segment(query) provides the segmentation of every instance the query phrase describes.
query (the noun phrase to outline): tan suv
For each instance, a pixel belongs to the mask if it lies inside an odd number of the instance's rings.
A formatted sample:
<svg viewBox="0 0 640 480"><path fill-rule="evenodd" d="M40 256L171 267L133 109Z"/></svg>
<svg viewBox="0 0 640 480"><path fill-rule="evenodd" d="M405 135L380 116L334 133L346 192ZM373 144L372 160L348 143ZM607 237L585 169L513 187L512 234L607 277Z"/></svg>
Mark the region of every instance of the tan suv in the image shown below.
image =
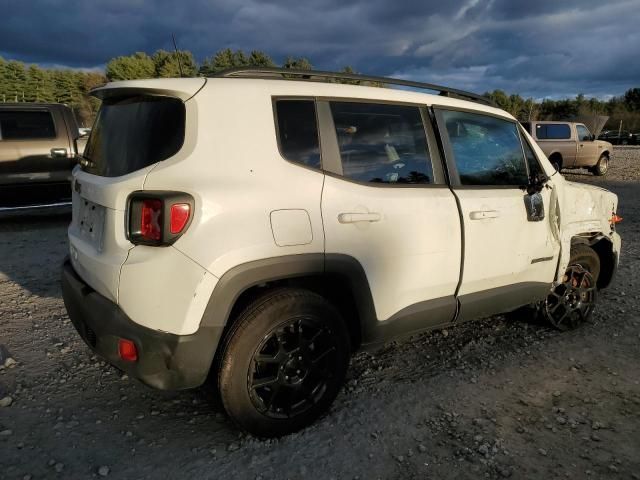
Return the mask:
<svg viewBox="0 0 640 480"><path fill-rule="evenodd" d="M547 121L523 122L525 128L537 142L557 171L564 169L586 168L596 175L604 175L607 170L611 152L613 147L611 143L596 139L584 124L569 122Z"/></svg>

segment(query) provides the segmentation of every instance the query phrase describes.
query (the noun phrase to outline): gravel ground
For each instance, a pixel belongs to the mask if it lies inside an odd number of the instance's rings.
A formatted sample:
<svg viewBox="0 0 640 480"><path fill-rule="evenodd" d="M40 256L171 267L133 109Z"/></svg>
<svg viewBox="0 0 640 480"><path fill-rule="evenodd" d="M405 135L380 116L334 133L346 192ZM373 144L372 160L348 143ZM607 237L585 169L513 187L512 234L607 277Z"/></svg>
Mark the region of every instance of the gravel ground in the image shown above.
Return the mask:
<svg viewBox="0 0 640 480"><path fill-rule="evenodd" d="M568 176L573 180L598 184L619 193L624 256L615 282L602 295L592 322L575 332L560 333L543 326L497 317L393 343L374 353L360 353L353 359L348 384L327 416L312 427L279 440L261 441L238 432L211 399L213 393L205 389L175 393L156 392L126 377L91 354L68 321L61 297L57 272L66 250L65 230L69 217L10 219L0 222L0 345L0 364L13 357L0 370L0 479L74 478L210 478L239 479L304 478L331 479L407 478L462 479L493 478L620 478L640 480L640 320L637 315L640 289L635 279L640 269L640 148L616 148L609 172L604 179L578 173Z"/></svg>

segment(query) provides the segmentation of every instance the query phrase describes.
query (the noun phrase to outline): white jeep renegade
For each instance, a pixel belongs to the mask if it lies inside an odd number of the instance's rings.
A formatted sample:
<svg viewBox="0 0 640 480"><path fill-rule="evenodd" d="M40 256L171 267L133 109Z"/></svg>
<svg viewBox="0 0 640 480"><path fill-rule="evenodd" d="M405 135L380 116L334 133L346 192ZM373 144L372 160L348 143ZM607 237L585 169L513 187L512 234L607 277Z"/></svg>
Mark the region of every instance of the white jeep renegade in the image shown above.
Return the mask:
<svg viewBox="0 0 640 480"><path fill-rule="evenodd" d="M512 116L473 94L431 85L376 77L269 69L239 69L211 78L140 80L111 83L92 92L103 102L83 158L73 174L73 218L69 229L70 255L63 268L63 296L70 317L85 342L108 362L160 390L199 387L210 376L216 380L226 412L242 427L259 436L279 436L309 424L329 408L345 377L351 351L401 335L519 309L543 317L562 330L583 323L593 310L597 289L609 285L619 260L620 236L615 232L617 196L605 190L566 181ZM421 87L441 94L418 93Z"/></svg>

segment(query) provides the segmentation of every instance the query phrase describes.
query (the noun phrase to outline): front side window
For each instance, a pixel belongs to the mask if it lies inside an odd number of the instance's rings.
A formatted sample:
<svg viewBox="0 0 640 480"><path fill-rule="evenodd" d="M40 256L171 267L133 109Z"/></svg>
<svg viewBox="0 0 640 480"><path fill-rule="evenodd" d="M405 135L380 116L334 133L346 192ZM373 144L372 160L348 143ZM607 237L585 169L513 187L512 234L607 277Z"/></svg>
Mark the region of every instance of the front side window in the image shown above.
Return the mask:
<svg viewBox="0 0 640 480"><path fill-rule="evenodd" d="M571 139L571 133L570 128L568 124L536 124L536 138L543 140L547 139L551 140L552 139L556 140L565 139Z"/></svg>
<svg viewBox="0 0 640 480"><path fill-rule="evenodd" d="M315 102L311 100L276 100L277 134L281 152L285 159L313 168L321 169L321 159L316 116Z"/></svg>
<svg viewBox="0 0 640 480"><path fill-rule="evenodd" d="M55 138L56 134L53 119L50 112L42 110L43 111L0 111L0 138L4 140L27 140L48 139Z"/></svg>
<svg viewBox="0 0 640 480"><path fill-rule="evenodd" d="M370 183L397 184L426 184L433 183L433 171L425 132L419 107L399 105L347 102L331 102L331 110L336 131L344 176L355 181Z"/></svg>
<svg viewBox="0 0 640 480"><path fill-rule="evenodd" d="M517 125L513 122L481 114L442 110L441 114L446 127L461 185L488 185L519 186L528 185L528 174Z"/></svg>
<svg viewBox="0 0 640 480"><path fill-rule="evenodd" d="M525 154L529 170L529 175L531 179L537 178L540 180L545 177L544 172L532 148L526 139L521 135L521 139Z"/></svg>
<svg viewBox="0 0 640 480"><path fill-rule="evenodd" d="M591 140L591 135L589 131L585 126L581 125L576 125L577 135L578 142L579 141L587 141Z"/></svg>

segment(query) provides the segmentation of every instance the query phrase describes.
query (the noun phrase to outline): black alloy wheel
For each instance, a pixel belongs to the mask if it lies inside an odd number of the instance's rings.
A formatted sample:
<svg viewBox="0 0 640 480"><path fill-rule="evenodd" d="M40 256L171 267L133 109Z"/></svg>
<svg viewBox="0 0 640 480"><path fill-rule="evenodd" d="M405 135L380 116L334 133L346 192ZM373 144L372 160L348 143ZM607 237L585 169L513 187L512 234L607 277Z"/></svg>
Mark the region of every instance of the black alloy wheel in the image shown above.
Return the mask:
<svg viewBox="0 0 640 480"><path fill-rule="evenodd" d="M588 319L595 306L597 291L595 279L591 273L580 265L576 264L568 267L561 283L556 286L547 297L544 306L546 316L553 326L563 331L574 329Z"/></svg>
<svg viewBox="0 0 640 480"><path fill-rule="evenodd" d="M248 377L248 386L252 402L258 411L271 418L285 418L300 415L319 402L325 392L339 361L338 349L329 327L311 317L299 317L279 326L267 334L254 354Z"/></svg>

